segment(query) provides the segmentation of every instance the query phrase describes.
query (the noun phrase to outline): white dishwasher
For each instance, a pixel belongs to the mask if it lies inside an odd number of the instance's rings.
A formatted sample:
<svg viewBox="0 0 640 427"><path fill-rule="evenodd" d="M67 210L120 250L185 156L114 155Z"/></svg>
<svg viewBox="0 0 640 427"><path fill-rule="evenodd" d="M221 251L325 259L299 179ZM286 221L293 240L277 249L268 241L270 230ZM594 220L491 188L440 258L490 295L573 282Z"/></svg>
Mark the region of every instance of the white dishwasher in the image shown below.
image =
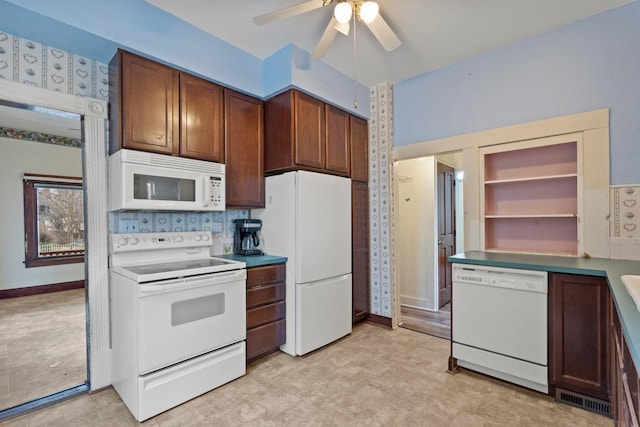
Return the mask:
<svg viewBox="0 0 640 427"><path fill-rule="evenodd" d="M452 354L459 366L476 371L542 392L548 393L547 317L548 305L548 285L547 272L465 264L453 264L452 317Z"/></svg>

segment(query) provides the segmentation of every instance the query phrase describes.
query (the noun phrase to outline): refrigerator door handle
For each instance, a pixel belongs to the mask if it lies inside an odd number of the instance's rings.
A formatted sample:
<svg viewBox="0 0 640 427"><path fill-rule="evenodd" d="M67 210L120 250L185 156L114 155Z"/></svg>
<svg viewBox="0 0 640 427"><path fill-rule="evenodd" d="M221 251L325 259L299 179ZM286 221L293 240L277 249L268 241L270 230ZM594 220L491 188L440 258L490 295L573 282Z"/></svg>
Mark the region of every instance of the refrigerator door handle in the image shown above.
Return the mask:
<svg viewBox="0 0 640 427"><path fill-rule="evenodd" d="M351 277L351 273L346 273L346 274L316 281L304 283L299 283L296 285L302 286L313 287L320 286L324 285L328 283L333 283L337 281L342 280L349 278L350 275Z"/></svg>

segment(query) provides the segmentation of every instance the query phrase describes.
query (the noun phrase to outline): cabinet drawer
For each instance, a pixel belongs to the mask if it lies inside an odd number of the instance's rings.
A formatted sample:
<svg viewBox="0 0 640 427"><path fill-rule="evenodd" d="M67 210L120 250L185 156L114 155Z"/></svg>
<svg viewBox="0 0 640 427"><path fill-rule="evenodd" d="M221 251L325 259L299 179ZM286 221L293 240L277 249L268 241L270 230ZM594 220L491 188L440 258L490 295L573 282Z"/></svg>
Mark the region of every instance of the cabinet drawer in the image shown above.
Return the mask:
<svg viewBox="0 0 640 427"><path fill-rule="evenodd" d="M246 305L248 309L258 306L282 300L285 298L285 284L282 282L273 284L258 286L248 289L246 299Z"/></svg>
<svg viewBox="0 0 640 427"><path fill-rule="evenodd" d="M246 343L247 351L247 360L250 361L255 359L259 356L267 354L278 350L279 346L285 343L286 339L285 326L285 318L276 322L270 323L247 331Z"/></svg>
<svg viewBox="0 0 640 427"><path fill-rule="evenodd" d="M254 267L247 269L247 287L279 281L284 281L285 277L285 264L278 264L258 267Z"/></svg>
<svg viewBox="0 0 640 427"><path fill-rule="evenodd" d="M247 330L261 325L281 319L285 317L285 305L284 301L283 301L247 310L247 319L246 324Z"/></svg>

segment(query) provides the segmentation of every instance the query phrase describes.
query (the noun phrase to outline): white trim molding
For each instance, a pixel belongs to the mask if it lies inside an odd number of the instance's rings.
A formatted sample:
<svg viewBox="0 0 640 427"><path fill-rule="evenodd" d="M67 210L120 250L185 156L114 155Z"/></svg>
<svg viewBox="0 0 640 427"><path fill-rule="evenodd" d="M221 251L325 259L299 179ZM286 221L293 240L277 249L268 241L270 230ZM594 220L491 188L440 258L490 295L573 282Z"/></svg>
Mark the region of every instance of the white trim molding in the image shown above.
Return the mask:
<svg viewBox="0 0 640 427"><path fill-rule="evenodd" d="M107 103L102 100L72 95L31 86L16 82L0 79L0 99L22 104L39 106L83 115L83 163L85 190L85 225L88 231L86 237L85 274L88 302L88 356L89 386L92 391L111 385L111 355L109 337L109 325L107 227L107 200L106 149Z"/></svg>

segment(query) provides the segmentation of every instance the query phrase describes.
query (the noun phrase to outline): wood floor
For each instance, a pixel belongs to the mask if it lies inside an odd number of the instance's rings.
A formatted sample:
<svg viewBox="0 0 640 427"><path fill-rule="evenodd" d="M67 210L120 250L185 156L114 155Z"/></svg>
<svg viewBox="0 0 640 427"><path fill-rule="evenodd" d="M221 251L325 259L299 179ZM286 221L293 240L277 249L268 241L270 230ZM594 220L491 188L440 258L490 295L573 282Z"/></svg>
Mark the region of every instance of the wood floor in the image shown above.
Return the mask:
<svg viewBox="0 0 640 427"><path fill-rule="evenodd" d="M72 387L85 383L87 371L86 362L85 289L71 290L13 298L0 299L0 409L4 409Z"/></svg>
<svg viewBox="0 0 640 427"><path fill-rule="evenodd" d="M450 340L451 336L451 322L450 318L451 312L451 304L449 303L442 307L439 311L435 312L401 305L401 327L423 333Z"/></svg>

